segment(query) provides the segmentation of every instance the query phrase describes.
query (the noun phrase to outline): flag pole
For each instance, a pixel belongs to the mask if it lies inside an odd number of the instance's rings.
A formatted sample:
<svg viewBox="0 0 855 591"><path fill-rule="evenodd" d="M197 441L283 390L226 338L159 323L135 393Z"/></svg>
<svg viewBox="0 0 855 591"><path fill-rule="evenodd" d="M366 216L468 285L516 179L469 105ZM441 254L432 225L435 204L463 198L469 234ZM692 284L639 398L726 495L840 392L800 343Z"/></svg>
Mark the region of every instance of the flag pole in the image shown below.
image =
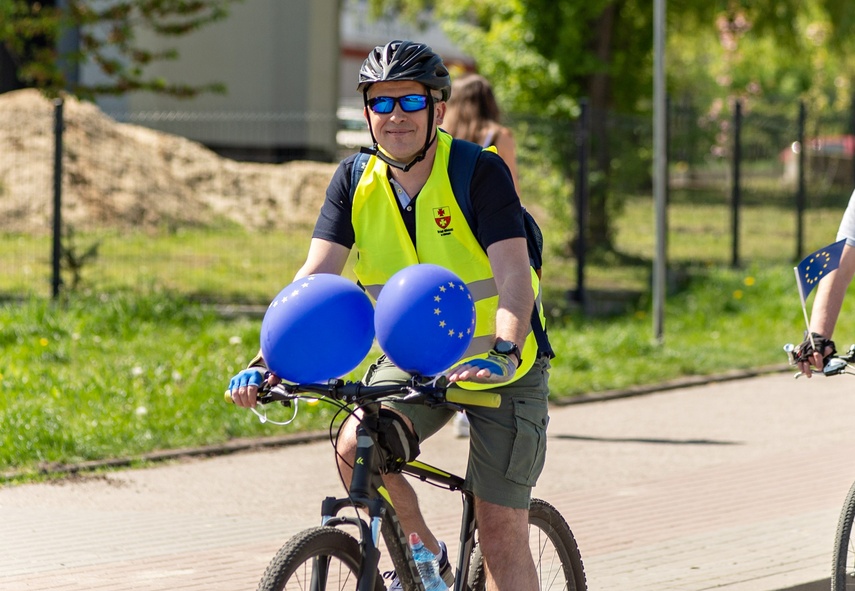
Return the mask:
<svg viewBox="0 0 855 591"><path fill-rule="evenodd" d="M809 318L806 309L806 299L804 295L801 281L799 276L798 267L793 267L802 307L804 317L806 325L806 329L807 337L810 341L812 349L816 351L815 343L810 328Z"/></svg>

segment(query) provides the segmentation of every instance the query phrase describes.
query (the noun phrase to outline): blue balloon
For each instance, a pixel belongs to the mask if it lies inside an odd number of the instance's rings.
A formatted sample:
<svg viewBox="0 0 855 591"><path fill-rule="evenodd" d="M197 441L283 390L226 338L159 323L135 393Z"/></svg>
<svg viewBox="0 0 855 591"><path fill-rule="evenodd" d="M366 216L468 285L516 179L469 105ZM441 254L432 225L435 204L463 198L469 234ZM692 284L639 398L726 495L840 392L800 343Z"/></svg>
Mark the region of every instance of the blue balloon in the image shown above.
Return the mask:
<svg viewBox="0 0 855 591"><path fill-rule="evenodd" d="M271 303L266 312L261 326L261 350L268 367L278 377L297 383L312 383L342 376L356 368L369 352L374 338L373 307L367 295L353 282L340 276L331 274L314 274L297 280L283 289Z"/></svg>
<svg viewBox="0 0 855 591"><path fill-rule="evenodd" d="M375 306L374 326L379 346L390 360L398 367L410 373L431 376L439 374L453 366L463 355L473 338L475 327L475 306L468 287L457 275L445 268L431 264L418 264L404 268L393 276L381 290Z"/></svg>

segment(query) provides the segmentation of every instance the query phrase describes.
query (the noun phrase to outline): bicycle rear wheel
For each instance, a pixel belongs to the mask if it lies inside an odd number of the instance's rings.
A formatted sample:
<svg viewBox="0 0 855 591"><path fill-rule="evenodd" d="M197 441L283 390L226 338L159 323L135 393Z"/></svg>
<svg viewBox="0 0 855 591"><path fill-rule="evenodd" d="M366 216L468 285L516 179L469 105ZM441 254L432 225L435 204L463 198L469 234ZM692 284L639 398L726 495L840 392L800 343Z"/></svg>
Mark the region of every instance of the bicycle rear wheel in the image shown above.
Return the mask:
<svg viewBox="0 0 855 591"><path fill-rule="evenodd" d="M568 525L559 512L547 502L537 499L532 499L529 512L529 541L541 591L585 591L587 587L583 565L578 546ZM479 545L475 547L472 558L470 572L470 588L474 591L484 591L486 587L486 575Z"/></svg>
<svg viewBox="0 0 855 591"><path fill-rule="evenodd" d="M332 527L316 527L296 534L287 544L280 549L267 568L257 590L259 591L356 591L361 559L358 541L354 537L343 531ZM375 591L385 590L378 572L375 581Z"/></svg>
<svg viewBox="0 0 855 591"><path fill-rule="evenodd" d="M855 520L855 484L853 484L847 495L839 517L835 540L832 566L831 591L855 591L855 539L853 539L853 520Z"/></svg>

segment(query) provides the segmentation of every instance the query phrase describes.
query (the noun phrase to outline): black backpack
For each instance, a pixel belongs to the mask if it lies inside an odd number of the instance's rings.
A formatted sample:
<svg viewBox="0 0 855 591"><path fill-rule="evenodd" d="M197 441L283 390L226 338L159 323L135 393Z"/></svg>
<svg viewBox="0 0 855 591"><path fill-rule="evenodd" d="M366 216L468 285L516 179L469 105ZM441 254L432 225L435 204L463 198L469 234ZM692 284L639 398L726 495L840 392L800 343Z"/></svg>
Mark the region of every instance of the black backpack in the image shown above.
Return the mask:
<svg viewBox="0 0 855 591"><path fill-rule="evenodd" d="M483 150L480 145L455 138L451 145L448 173L453 192L468 224L474 234L477 226L471 201L470 190L471 179L478 159ZM531 265L539 277L541 276L543 243L543 235L534 217L523 206L523 215L528 253ZM538 355L545 355L553 359L555 355L535 305L532 315L531 322L538 346ZM371 155L359 152L354 160L351 173L350 196L352 202L355 190Z"/></svg>

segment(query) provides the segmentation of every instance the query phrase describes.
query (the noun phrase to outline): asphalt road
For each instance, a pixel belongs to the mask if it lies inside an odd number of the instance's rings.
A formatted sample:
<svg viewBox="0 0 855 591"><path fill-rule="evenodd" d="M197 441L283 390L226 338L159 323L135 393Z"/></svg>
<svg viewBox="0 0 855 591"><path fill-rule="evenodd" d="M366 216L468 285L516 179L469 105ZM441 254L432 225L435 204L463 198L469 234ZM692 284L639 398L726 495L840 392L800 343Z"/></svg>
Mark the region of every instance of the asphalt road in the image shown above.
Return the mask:
<svg viewBox="0 0 855 591"><path fill-rule="evenodd" d="M721 589L728 591L813 591L827 586L832 545L839 508L855 475L852 380L844 377L793 380L790 373L774 374L551 409L547 466L534 494L556 505L569 521L580 546L591 591L651 591ZM151 591L254 589L270 557L296 531L317 524L321 497L341 492L327 441L202 458L198 457L99 475L83 474L62 481L0 488L0 588L4 591L142 590ZM457 495L416 484L426 515L438 535L455 551L460 504ZM422 459L454 471L463 469L468 442L454 438L450 426L424 445ZM287 429L270 425L271 436Z"/></svg>

